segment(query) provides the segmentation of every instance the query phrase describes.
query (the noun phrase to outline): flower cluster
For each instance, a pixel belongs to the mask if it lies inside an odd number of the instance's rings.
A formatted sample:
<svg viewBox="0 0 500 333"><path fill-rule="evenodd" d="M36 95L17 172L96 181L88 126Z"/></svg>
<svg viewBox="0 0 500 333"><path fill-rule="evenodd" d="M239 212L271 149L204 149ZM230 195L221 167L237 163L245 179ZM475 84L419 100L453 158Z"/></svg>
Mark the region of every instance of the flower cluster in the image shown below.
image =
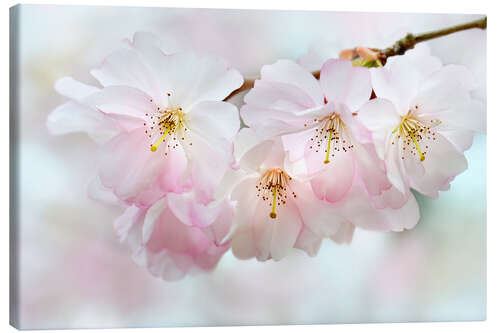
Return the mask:
<svg viewBox="0 0 500 333"><path fill-rule="evenodd" d="M483 106L471 98L475 80L465 67L452 65L445 66L423 46L401 56L391 57L383 67L365 68L363 62L323 57L319 80L300 63L284 59L262 68L260 78L246 95L241 110L224 99L244 83L241 74L216 58L164 49L155 37L146 33L137 33L124 47L110 55L91 73L101 86L90 86L66 77L56 83L57 91L71 99L51 112L47 125L52 134L85 132L102 146L96 178L88 186L91 197L121 205L124 213L113 222L117 235L131 247L135 263L147 267L152 274L167 280L175 280L189 274L213 269L223 254L231 248L236 257L280 260L296 248L314 257L324 238L339 243L349 243L356 228L379 231L400 231L414 227L419 219L419 209L411 189L436 199L440 190L448 190L451 181L468 167L463 153L471 146L474 132L483 131L485 124Z"/></svg>

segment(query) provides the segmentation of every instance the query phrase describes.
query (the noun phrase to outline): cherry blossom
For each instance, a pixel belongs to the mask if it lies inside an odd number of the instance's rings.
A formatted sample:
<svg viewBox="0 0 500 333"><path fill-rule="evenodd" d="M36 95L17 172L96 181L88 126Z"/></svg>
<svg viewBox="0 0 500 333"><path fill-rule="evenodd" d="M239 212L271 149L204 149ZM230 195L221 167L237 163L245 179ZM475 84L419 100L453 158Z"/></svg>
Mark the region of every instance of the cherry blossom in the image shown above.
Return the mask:
<svg viewBox="0 0 500 333"><path fill-rule="evenodd" d="M371 133L379 157L385 161L389 181L402 193L409 193L410 187L432 198L438 198L438 191L449 189L451 181L459 174L467 169L467 161L463 153L472 145L474 131L483 131L485 126L485 114L481 103L472 99L469 94L475 85L473 76L465 67L454 65L443 66L438 59L425 52L408 52L405 56L391 57L385 67L372 69L372 81L374 90L378 98L372 100L359 111L359 119Z"/></svg>
<svg viewBox="0 0 500 333"><path fill-rule="evenodd" d="M160 199L150 206L142 206L131 205L114 221L114 227L122 242L127 243L132 251L132 258L140 266L147 267L151 274L168 281L177 280L189 274L193 274L214 269L221 257L230 248L230 242L226 237L230 229L233 216L232 206L227 201L205 205L198 203L193 192L186 192L181 194L171 193Z"/></svg>
<svg viewBox="0 0 500 333"><path fill-rule="evenodd" d="M301 249L311 255L316 254L323 237L332 237L338 242L349 242L353 232L345 219L338 214L336 209L327 203L316 198L308 182L291 176L285 165L285 152L279 139L260 140L257 134L250 129L246 128L241 131L237 141L235 152L239 161L239 171L229 170L220 186L223 194L229 192L230 199L236 203L235 216L235 230L232 236L232 249L235 256L242 259L254 257L262 261L270 259L279 260L289 254L293 247Z"/></svg>
<svg viewBox="0 0 500 333"><path fill-rule="evenodd" d="M347 60L330 59L322 67L319 82L310 73L296 63L282 60L272 65L262 67L262 80L256 81L255 86L245 97L245 104L241 110L242 120L263 137L281 136L286 151L290 152L290 163L305 164L306 175L310 176L313 189L318 198L334 203L344 199L351 188L356 173L363 181L371 196L379 196L392 188L385 174L384 165L378 158L368 132L364 129L355 116L358 109L369 100L372 91L368 69L354 66ZM386 201L383 207L401 208L409 197L401 195Z"/></svg>
<svg viewBox="0 0 500 333"><path fill-rule="evenodd" d="M153 34L137 33L90 72L100 85L88 85L67 76L56 82L55 89L69 100L52 111L47 120L48 130L57 135L84 131L101 146L97 174L87 189L91 197L123 208L123 213L115 220L114 227L118 237L130 247L134 261L155 276L171 281L202 271L211 271L230 247L238 259L281 260L296 249L314 257L325 239L339 244L350 243L357 228L376 231L400 231L413 228L421 216L412 189L436 199L440 190L449 190L451 181L468 167L464 152L471 146L474 133L486 130L484 106L470 96L476 84L472 75L464 66L444 65L423 45L400 56L391 56L383 67L377 50L362 47L339 52L336 43L313 48L296 63L286 59L262 67L261 76L246 95L241 110L224 100L244 83L241 74L218 58L166 49ZM319 74L311 72L318 63L322 64Z"/></svg>
<svg viewBox="0 0 500 333"><path fill-rule="evenodd" d="M90 72L104 88L90 87L67 77L57 82L56 89L73 100L52 111L48 119L48 127L56 134L83 130L105 142L102 157L99 176L103 185L111 189L119 199L133 202L156 186L163 191L171 191L173 187L183 186L193 188L199 200L206 204L212 200L214 188L224 173L225 168L232 164L233 139L240 126L237 107L222 100L243 83L241 74L225 65L220 59L182 52L165 54L151 34L135 34L133 41L127 43L128 47L118 50L107 57L101 65Z"/></svg>

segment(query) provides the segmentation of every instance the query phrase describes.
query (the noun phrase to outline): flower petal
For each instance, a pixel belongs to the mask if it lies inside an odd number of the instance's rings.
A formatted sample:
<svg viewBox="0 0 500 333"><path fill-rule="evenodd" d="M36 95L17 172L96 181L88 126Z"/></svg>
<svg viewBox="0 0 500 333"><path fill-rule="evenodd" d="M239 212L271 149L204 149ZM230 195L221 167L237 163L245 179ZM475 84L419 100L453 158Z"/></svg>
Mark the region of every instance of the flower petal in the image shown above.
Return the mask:
<svg viewBox="0 0 500 333"><path fill-rule="evenodd" d="M130 230L133 226L141 221L144 217L145 210L137 207L137 206L132 205L127 207L123 214L116 218L113 224L116 233L120 239L121 242L124 242L128 236Z"/></svg>
<svg viewBox="0 0 500 333"><path fill-rule="evenodd" d="M297 197L295 201L303 221L312 232L321 237L331 237L337 233L341 225L345 220L341 215L339 209L325 201L319 200L313 195L312 190L308 184L294 183L294 187Z"/></svg>
<svg viewBox="0 0 500 333"><path fill-rule="evenodd" d="M400 119L395 107L390 101L379 98L376 98L366 103L360 110L357 117L360 121L372 134L372 138L377 152L380 158L384 160L387 138L391 132L399 125Z"/></svg>
<svg viewBox="0 0 500 333"><path fill-rule="evenodd" d="M162 79L162 86L173 95L169 99L172 104L181 106L187 111L198 102L203 101L221 101L233 91L239 88L243 83L243 78L237 70L228 68L226 64L218 58L212 57L207 57L201 58L190 52L180 52L166 56L161 68L157 68L158 74Z"/></svg>
<svg viewBox="0 0 500 333"><path fill-rule="evenodd" d="M237 108L230 103L214 101L206 101L196 104L188 114L188 123L189 129L194 131L201 136L205 138L206 141L210 143L213 148L218 150L225 155L228 160L232 162L233 146L233 141L240 127L240 122Z"/></svg>
<svg viewBox="0 0 500 333"><path fill-rule="evenodd" d="M143 191L147 189L157 180L166 161L167 157L162 154L154 153L149 150L149 143L148 138L141 128L130 133L119 134L106 144L102 157L102 164L100 170L100 178L104 186L112 188L115 194L123 200L132 200Z"/></svg>
<svg viewBox="0 0 500 333"><path fill-rule="evenodd" d="M345 197L352 185L354 174L354 162L352 152L337 152L330 163L325 166L320 172L311 179L311 184L315 194L321 200L326 200L329 202L333 203L338 201ZM306 163L313 163L309 158ZM316 160L315 164L322 163ZM313 152L310 156L314 154Z"/></svg>
<svg viewBox="0 0 500 333"><path fill-rule="evenodd" d="M188 163L186 170L192 181L193 189L197 195L197 199L206 204L214 199L216 186L220 183L226 171L232 163L226 152L222 153L219 147L214 147L204 138L193 131L189 131L185 141L182 146L186 154Z"/></svg>
<svg viewBox="0 0 500 333"><path fill-rule="evenodd" d="M453 178L467 169L467 160L462 152L457 151L456 147L452 144L443 136L439 134L435 136L436 140L433 140L428 143L429 147L429 151L422 165L425 170L425 174L421 175L410 175L412 187L423 194L434 198L438 198L438 192L441 187L446 186Z"/></svg>
<svg viewBox="0 0 500 333"><path fill-rule="evenodd" d="M168 207L168 202L166 198L164 198L159 200L152 206L147 210L144 220L142 235L143 243L147 243L150 239L158 219L166 208Z"/></svg>
<svg viewBox="0 0 500 333"><path fill-rule="evenodd" d="M311 73L301 66L294 62L289 60L278 60L277 62L271 65L262 66L261 75L262 80L274 82L279 82L294 85L307 93L317 105L323 104L323 96L318 82Z"/></svg>
<svg viewBox="0 0 500 333"><path fill-rule="evenodd" d="M213 223L219 215L222 208L222 206L215 203L206 205L200 203L196 201L195 194L192 192L186 192L181 194L171 193L167 194L167 200L169 207L172 212L180 221L188 226L194 226L200 228L205 228Z"/></svg>
<svg viewBox="0 0 500 333"><path fill-rule="evenodd" d="M95 109L83 104L73 101L71 101L59 106L50 113L47 119L47 126L51 134L56 135L61 135L70 133L81 132L87 133L95 142L104 143L120 132L120 128L115 121L109 118L103 113Z"/></svg>
<svg viewBox="0 0 500 333"><path fill-rule="evenodd" d="M99 91L99 88L93 86L87 85L78 81L77 81L70 77L64 77L56 81L55 86L56 91L62 95L76 100L80 100L90 95Z"/></svg>
<svg viewBox="0 0 500 333"><path fill-rule="evenodd" d="M316 256L321 245L322 238L318 236L314 233L305 225L304 225L301 230L294 246L294 248L300 249L307 253L310 257Z"/></svg>
<svg viewBox="0 0 500 333"><path fill-rule="evenodd" d="M395 59L390 64L380 68L374 68L370 71L372 80L373 88L377 97L389 100L395 104L397 112L402 115L406 114L410 107L410 102L417 94L420 81L420 74L417 69L413 65L412 61L406 57L402 56L400 57L394 57Z"/></svg>
<svg viewBox="0 0 500 333"><path fill-rule="evenodd" d="M88 96L84 99L84 103L94 106L106 114L113 114L138 118L143 119L147 118L146 114L154 112L156 106L150 101L150 96L143 92L135 88L124 86L111 86L104 88L100 91Z"/></svg>
<svg viewBox="0 0 500 333"><path fill-rule="evenodd" d="M355 229L355 225L349 222L346 222L342 223L337 233L329 238L338 244L351 244Z"/></svg>
<svg viewBox="0 0 500 333"><path fill-rule="evenodd" d="M103 61L101 65L91 71L91 73L104 87L111 86L127 86L138 89L152 97L155 101L160 102L162 98L162 93L167 93L162 90L155 73L156 69L152 67L143 60L135 50L125 49L120 49L111 54Z"/></svg>
<svg viewBox="0 0 500 333"><path fill-rule="evenodd" d="M339 105L344 104L348 106L352 111L356 111L366 102L370 99L372 88L370 80L370 73L368 69L363 67L354 67L350 61L338 59L330 59L322 66L320 78L320 84L329 102Z"/></svg>

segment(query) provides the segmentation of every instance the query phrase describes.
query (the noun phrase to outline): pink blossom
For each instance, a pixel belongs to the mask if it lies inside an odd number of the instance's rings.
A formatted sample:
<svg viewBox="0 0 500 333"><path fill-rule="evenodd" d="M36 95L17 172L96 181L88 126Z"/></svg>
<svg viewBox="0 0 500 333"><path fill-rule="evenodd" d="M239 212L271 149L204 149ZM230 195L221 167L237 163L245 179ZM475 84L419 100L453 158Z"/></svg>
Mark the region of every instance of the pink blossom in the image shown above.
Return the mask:
<svg viewBox="0 0 500 333"><path fill-rule="evenodd" d="M317 197L333 203L343 200L350 191L356 174L362 179L371 196L379 196L392 187L387 179L383 163L378 158L368 133L361 125L355 116L358 109L369 100L372 91L368 69L360 67L353 67L349 60L330 59L322 67L319 82L308 71L293 62L281 60L272 65L264 66L262 70L262 79L256 82L254 87L245 98L246 103L241 111L242 119L262 137L281 136L286 151L290 153L290 163L304 164L305 174L311 177L312 187ZM408 195L387 202L384 207L400 208L407 201Z"/></svg>
<svg viewBox="0 0 500 333"><path fill-rule="evenodd" d="M121 240L131 247L133 260L140 266L146 267L152 275L170 281L179 279L188 274L193 274L214 269L221 257L230 248L230 241L226 239L231 226L234 211L228 201L206 205L196 202L194 192L187 192L182 194L170 193L148 207L139 207L131 204L114 223L115 229Z"/></svg>
<svg viewBox="0 0 500 333"><path fill-rule="evenodd" d="M103 185L111 189L117 197L130 203L140 201L142 196L151 196L151 191L176 192L193 187L198 200L206 204L212 200L214 188L232 162L233 140L240 126L237 107L222 100L243 83L241 74L225 65L221 60L211 57L201 57L191 53L179 53L167 54L162 51L157 40L150 34L140 33L135 35L133 41L127 43L128 47L116 51L106 58L103 63L91 72L104 88L91 87L67 78L57 81L56 90L73 99L52 112L48 119L48 127L54 134L63 134L76 131L84 131L104 143L99 176Z"/></svg>
<svg viewBox="0 0 500 333"><path fill-rule="evenodd" d="M351 236L348 229L341 229L347 221L338 214L336 209L327 203L316 198L308 182L292 176L285 166L285 153L280 139L260 140L257 134L250 129L246 128L241 130L237 140L235 152L239 161L239 171L229 170L221 185L223 189L222 193L229 193L230 199L236 203L235 218L235 230L232 236L232 250L236 257L244 259L255 257L261 261L270 259L279 260L289 254L293 247L301 249L311 255L315 255L323 237L337 237L338 242L348 241ZM337 235L340 230L342 235Z"/></svg>
<svg viewBox="0 0 500 333"><path fill-rule="evenodd" d="M385 67L371 70L374 90L378 98L370 101L359 111L359 118L371 133L379 157L385 161L388 177L395 188L402 193L409 193L410 187L432 198L438 198L438 191L449 189L451 180L467 169L467 161L463 153L472 145L474 131L483 131L485 126L485 115L482 104L472 99L470 93L475 84L471 73L464 66L448 65L443 67L438 59L429 55L428 49L419 48L403 56L391 57Z"/></svg>

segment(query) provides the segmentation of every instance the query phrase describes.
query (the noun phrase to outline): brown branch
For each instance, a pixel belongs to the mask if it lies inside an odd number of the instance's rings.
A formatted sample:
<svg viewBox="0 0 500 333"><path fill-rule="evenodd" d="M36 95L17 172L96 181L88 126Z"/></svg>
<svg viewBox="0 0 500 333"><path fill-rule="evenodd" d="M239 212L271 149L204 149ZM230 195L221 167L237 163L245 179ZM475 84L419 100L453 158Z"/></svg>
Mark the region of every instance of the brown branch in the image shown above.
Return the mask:
<svg viewBox="0 0 500 333"><path fill-rule="evenodd" d="M378 60L384 65L389 57L399 55L403 55L406 51L414 48L416 44L465 30L477 28L484 30L487 28L487 19L485 16L484 18L467 23L451 27L433 31L416 35L409 33L403 38L399 40L392 46L383 50L371 48L357 48L350 50L345 50L340 54L349 54L350 61L360 57L364 57L364 54L359 50L372 50L377 56ZM253 88L255 81L259 78L245 78L243 85L238 89L232 92L225 100L226 101L240 92ZM315 78L319 79L320 73L320 69L312 72Z"/></svg>
<svg viewBox="0 0 500 333"><path fill-rule="evenodd" d="M399 55L403 55L406 51L414 48L416 44L433 39L448 35L457 32L465 30L477 28L485 30L487 27L487 19L485 16L484 18L467 23L451 27L433 31L416 35L409 33L403 38L397 41L394 45L390 47L380 51L379 58L384 65L387 60L387 58L392 56Z"/></svg>

